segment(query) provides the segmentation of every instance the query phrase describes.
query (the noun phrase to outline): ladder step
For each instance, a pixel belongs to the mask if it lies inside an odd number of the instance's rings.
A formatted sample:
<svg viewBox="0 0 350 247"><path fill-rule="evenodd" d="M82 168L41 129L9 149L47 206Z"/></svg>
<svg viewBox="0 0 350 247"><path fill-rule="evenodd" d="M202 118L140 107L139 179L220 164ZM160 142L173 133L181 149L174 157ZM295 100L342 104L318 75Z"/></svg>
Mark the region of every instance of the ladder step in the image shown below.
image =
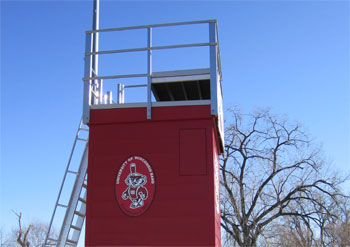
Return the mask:
<svg viewBox="0 0 350 247"><path fill-rule="evenodd" d="M48 238L47 240L49 241L58 242L58 240L56 239Z"/></svg>
<svg viewBox="0 0 350 247"><path fill-rule="evenodd" d="M68 206L63 204L59 204L58 202L57 206L64 207L64 208L68 208Z"/></svg>
<svg viewBox="0 0 350 247"><path fill-rule="evenodd" d="M83 141L87 142L89 140L81 138L77 138L77 140Z"/></svg>
<svg viewBox="0 0 350 247"><path fill-rule="evenodd" d="M82 187L87 188L87 184L83 183Z"/></svg>
<svg viewBox="0 0 350 247"><path fill-rule="evenodd" d="M89 131L89 129L81 128L80 129L80 130L85 131Z"/></svg>
<svg viewBox="0 0 350 247"><path fill-rule="evenodd" d="M66 242L76 245L78 244L78 242L73 240L67 239Z"/></svg>
<svg viewBox="0 0 350 247"><path fill-rule="evenodd" d="M79 196L78 200L81 201L81 202L86 204L86 200L80 197Z"/></svg>
<svg viewBox="0 0 350 247"><path fill-rule="evenodd" d="M82 231L80 230L82 229L74 225L71 225L71 228L78 231Z"/></svg>
<svg viewBox="0 0 350 247"><path fill-rule="evenodd" d="M73 213L81 217L85 217L85 215L78 211L76 211Z"/></svg>
<svg viewBox="0 0 350 247"><path fill-rule="evenodd" d="M78 172L73 171L69 170L66 172L73 174L78 174Z"/></svg>

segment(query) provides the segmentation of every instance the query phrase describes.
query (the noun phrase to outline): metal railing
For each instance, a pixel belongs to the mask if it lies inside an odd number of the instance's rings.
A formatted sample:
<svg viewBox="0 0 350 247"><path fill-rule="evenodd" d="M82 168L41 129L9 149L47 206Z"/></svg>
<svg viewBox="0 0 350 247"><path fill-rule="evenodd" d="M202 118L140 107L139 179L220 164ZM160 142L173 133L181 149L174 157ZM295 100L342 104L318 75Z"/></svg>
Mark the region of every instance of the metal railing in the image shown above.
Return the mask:
<svg viewBox="0 0 350 247"><path fill-rule="evenodd" d="M91 105L101 104L103 99L102 84L102 80L126 78L130 78L143 77L147 78L147 118L151 119L151 108L152 104L151 97L152 67L152 51L157 50L197 47L210 47L210 70L211 92L211 103L212 114L217 115L218 110L217 93L217 83L220 83L220 92L221 90L221 73L220 52L218 39L217 22L216 20L203 20L199 21L195 21L146 25L125 27L101 29L88 31L86 33L85 66L85 70L83 79L84 85L83 119L85 123L89 122L89 114ZM95 74L92 67L92 61L96 59L98 55L122 53L129 53L131 52L147 52L147 73L131 74L101 75ZM156 28L163 27L204 24L205 24L209 24L209 42L201 43L191 43L160 46L152 46L152 30ZM98 39L98 33L107 32L111 32L129 30L136 30L139 29L147 29L147 46L134 48L97 51L92 48L94 48L92 44L98 44L98 40L93 40L94 38ZM222 97L222 92L219 93Z"/></svg>

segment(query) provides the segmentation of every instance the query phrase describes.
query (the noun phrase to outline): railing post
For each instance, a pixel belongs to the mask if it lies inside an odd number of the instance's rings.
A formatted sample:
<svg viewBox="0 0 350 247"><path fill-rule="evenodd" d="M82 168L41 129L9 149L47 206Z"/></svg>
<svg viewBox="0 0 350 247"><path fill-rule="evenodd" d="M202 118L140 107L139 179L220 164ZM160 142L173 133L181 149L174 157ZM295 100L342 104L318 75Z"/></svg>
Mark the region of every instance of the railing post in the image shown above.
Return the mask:
<svg viewBox="0 0 350 247"><path fill-rule="evenodd" d="M93 3L93 30L95 31L99 29L99 0L94 0ZM96 53L99 49L98 50L99 44L99 33L97 32L93 32L92 35L92 52ZM92 55L92 64L93 76L98 76L98 56L99 55L96 54ZM100 88L101 85L98 80L94 80L93 83L93 88L94 92L98 92L102 90L102 88ZM102 101L98 98L94 97L92 99L92 103L93 105L98 104Z"/></svg>
<svg viewBox="0 0 350 247"><path fill-rule="evenodd" d="M148 73L147 80L147 119L151 119L151 110L152 104L151 99L152 101L151 94L151 88L152 64L152 49L151 51L152 43L152 28L150 27L148 27L147 38L147 46L148 50L147 55L147 75Z"/></svg>
<svg viewBox="0 0 350 247"><path fill-rule="evenodd" d="M120 104L124 104L124 84L118 84L118 88L117 103Z"/></svg>
<svg viewBox="0 0 350 247"><path fill-rule="evenodd" d="M99 29L99 0L94 0L93 5L93 31L95 31ZM98 32L94 32L92 33L93 37L93 47L92 52L98 52L99 40L99 34ZM94 71L96 76L98 75L98 56L99 55L95 54L92 57L92 67Z"/></svg>
<svg viewBox="0 0 350 247"><path fill-rule="evenodd" d="M98 96L98 104L102 104L103 102L103 81L104 80L100 79L99 78L98 83L99 81L98 86L99 91Z"/></svg>
<svg viewBox="0 0 350 247"><path fill-rule="evenodd" d="M83 121L85 124L89 122L89 118L91 101L92 97L91 92L91 86L92 82L93 81L90 80L86 81L82 81L84 82L83 103ZM92 60L91 55L85 55L84 60L84 77L87 78L91 78L92 73L91 60ZM85 53L91 52L92 50L91 33L87 33L86 36Z"/></svg>
<svg viewBox="0 0 350 247"><path fill-rule="evenodd" d="M209 49L210 57L210 82L211 102L211 113L212 115L216 115L218 114L217 89L218 79L217 81L218 76L217 69L217 44L215 45L210 45ZM216 23L214 22L209 22L209 43L214 44L212 43L217 43L216 36Z"/></svg>
<svg viewBox="0 0 350 247"><path fill-rule="evenodd" d="M105 104L112 104L113 103L112 92L113 91L107 91L106 97Z"/></svg>

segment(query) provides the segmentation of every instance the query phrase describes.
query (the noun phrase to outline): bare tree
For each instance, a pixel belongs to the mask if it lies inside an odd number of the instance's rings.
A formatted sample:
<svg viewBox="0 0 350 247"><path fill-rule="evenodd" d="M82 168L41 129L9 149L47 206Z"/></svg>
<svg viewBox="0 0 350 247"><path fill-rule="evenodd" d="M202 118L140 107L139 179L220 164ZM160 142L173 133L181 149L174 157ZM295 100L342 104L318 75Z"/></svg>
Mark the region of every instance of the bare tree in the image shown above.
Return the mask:
<svg viewBox="0 0 350 247"><path fill-rule="evenodd" d="M319 210L315 216L317 219L316 223L311 221L305 222L303 218L297 217L283 217L282 220L278 220L278 223L274 223L270 228L271 232L270 234L264 234L265 246L274 247L291 247L289 246L298 247L345 247L350 246L350 223L349 198L344 196L340 198L340 201L336 202L323 202L324 206L328 208L332 211L332 215L328 215L321 210Z"/></svg>
<svg viewBox="0 0 350 247"><path fill-rule="evenodd" d="M23 224L22 217L22 213L14 212L17 217L18 226L12 230L12 234L6 239L6 244L3 246L10 247L42 247L44 243L48 229L48 224L44 223L40 221L33 221L27 226ZM56 237L57 235L56 231L52 229L51 237Z"/></svg>
<svg viewBox="0 0 350 247"><path fill-rule="evenodd" d="M332 246L345 247L350 246L350 202L349 198L344 198L346 199L342 200L340 204L341 206L338 210L338 216L335 222L329 222L329 223L325 225L325 233L326 231L325 237L323 240L324 245L321 247L326 246Z"/></svg>
<svg viewBox="0 0 350 247"><path fill-rule="evenodd" d="M14 212L18 218L18 229L16 232L17 238L16 240L19 245L23 247L29 247L30 245L30 243L28 239L28 235L30 231L33 226L31 225L30 225L27 227L23 227L22 224L22 214L21 212L19 213Z"/></svg>
<svg viewBox="0 0 350 247"><path fill-rule="evenodd" d="M312 236L312 223L319 223L317 213L321 212L329 217L336 217L324 201L326 197L327 201L337 202L338 197L342 195L338 188L343 181L337 176L332 176L330 172L323 173L325 163L318 148L315 148L308 137L302 130L298 124L290 124L287 120L273 116L268 110L256 112L250 115L242 115L238 109L231 109L233 121L226 129L225 157L221 163L222 201L222 226L226 233L240 246L248 247L257 246L258 240L274 223L289 218L299 218L293 223L302 222L306 226ZM308 246L309 240L304 239L304 246ZM305 231L301 227L299 231Z"/></svg>
<svg viewBox="0 0 350 247"><path fill-rule="evenodd" d="M275 224L270 228L273 229L273 234L264 240L268 243L267 246L272 247L316 247L318 242L312 230L308 227L309 223L305 223L301 218L297 217L287 217L283 219L277 224Z"/></svg>

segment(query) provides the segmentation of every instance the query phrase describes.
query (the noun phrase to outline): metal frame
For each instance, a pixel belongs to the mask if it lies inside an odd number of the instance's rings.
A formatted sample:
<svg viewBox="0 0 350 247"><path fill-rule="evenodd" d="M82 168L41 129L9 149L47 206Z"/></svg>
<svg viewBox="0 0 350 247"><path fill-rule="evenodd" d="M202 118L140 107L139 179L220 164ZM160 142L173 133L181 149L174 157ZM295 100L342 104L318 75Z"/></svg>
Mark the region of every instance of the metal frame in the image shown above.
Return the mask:
<svg viewBox="0 0 350 247"><path fill-rule="evenodd" d="M102 29L96 30L92 30L86 31L87 34L99 32L99 33L103 32L120 31L130 30L139 29L154 28L161 27L176 26L187 25L198 24L202 24L214 22L216 23L216 20L211 19L209 20L202 20L194 21L180 22L168 23L154 24L146 25L132 26L113 28Z"/></svg>
<svg viewBox="0 0 350 247"><path fill-rule="evenodd" d="M215 43L193 43L189 44L185 44L173 45L164 46L144 47L137 48L123 49L113 50L94 52L88 52L84 54L89 56L91 55L106 54L124 53L133 52L159 50L167 49L186 48L193 47L210 46L214 46L217 44ZM148 29L151 30L151 28Z"/></svg>
<svg viewBox="0 0 350 247"><path fill-rule="evenodd" d="M152 27L148 27L147 30L147 50L148 48L147 55L147 74L148 72L147 81L147 119L151 119L151 109L152 105L151 90L151 86L152 80L151 82L152 70L152 49L151 51L152 45Z"/></svg>
<svg viewBox="0 0 350 247"><path fill-rule="evenodd" d="M211 111L212 115L217 115L217 105L218 107L217 98L217 88L218 74L217 69L218 71L217 60L217 47L215 46L211 46L210 49L210 78L211 84L210 82L211 102ZM213 43L216 43L216 28L215 23L209 23L209 41Z"/></svg>
<svg viewBox="0 0 350 247"><path fill-rule="evenodd" d="M52 245L53 242L56 247L63 247L67 245L72 246L76 246L79 238L85 217L86 207L86 191L81 196L82 187L85 187L86 174L88 162L88 140L80 133L89 131L88 126L83 126L83 122L81 121L78 127L73 145L67 164L54 209L50 222L48 230L43 247ZM56 212L59 207L61 208L65 208L65 214L58 238L54 239L50 237L54 219L57 218ZM68 173L76 175L70 198L68 202L61 202L63 189L65 185ZM78 151L76 148L78 142L84 142L85 145L81 161L80 160L79 170L77 171L72 170L71 164L73 155ZM78 215L77 221L73 226L73 221L74 215ZM80 208L77 210L78 201L82 201ZM68 238L69 234L73 229L72 239ZM83 217L79 215L85 215Z"/></svg>
<svg viewBox="0 0 350 247"><path fill-rule="evenodd" d="M86 182L88 161L88 138L80 135L81 132L89 132L88 125L84 126L89 120L90 109L83 107L83 116L78 126L78 128L70 155L56 202L55 207L50 222L43 247L50 246L53 244L57 247L62 247L69 246L73 247L77 246L80 234L84 223L86 211L86 204L87 186ZM93 77L98 75L98 54L93 54L95 55L85 57L84 76L92 78L87 83L84 83L84 95L83 101L85 106L88 106L102 103L102 79L97 79ZM53 239L49 237L53 226L54 219L58 217L56 214L58 206L66 209L65 214L58 238L59 239ZM62 191L66 183L66 180L68 173L75 174L75 179L69 201L66 205L60 202ZM77 143L82 141L85 142L84 149L78 171L71 170L72 156L77 152L76 147ZM98 49L99 33L95 32L94 34L86 36L85 51L97 53ZM93 0L93 30L99 30L99 0ZM76 215L76 220L73 224L73 220ZM80 206L78 207L79 202L80 200ZM84 192L81 191L85 188Z"/></svg>
<svg viewBox="0 0 350 247"><path fill-rule="evenodd" d="M205 46L209 47L210 61L211 100L211 113L216 116L219 114L218 105L219 107L218 100L222 100L221 77L221 73L220 52L218 39L217 22L216 20L201 20L199 21L195 21L146 25L125 27L102 29L97 28L86 32L85 66L84 79L83 77L84 85L83 120L85 124L89 122L90 107L97 105L102 105L102 101L103 97L102 92L102 80L143 77L147 77L147 119L151 119L151 109L154 102L152 104L152 94L151 87L153 80L156 81L158 79L153 79L152 62L152 50L172 49L192 47L201 47ZM203 43L196 43L182 44L163 46L152 46L152 31L154 28L163 27L187 25L205 24L209 24L209 42ZM99 55L117 53L127 53L130 52L147 52L147 73L135 74L97 75L98 63L97 56ZM98 51L98 33L105 32L109 32L129 30L135 30L138 29L147 29L147 47L142 47L127 49L108 50L104 51ZM118 100L118 103L124 103L122 102ZM196 76L204 76L199 74ZM122 95L118 92L118 96Z"/></svg>
<svg viewBox="0 0 350 247"><path fill-rule="evenodd" d="M152 107L159 107L180 106L201 105L210 105L211 100L186 100L182 101L170 101L156 102L152 102ZM91 106L91 109L104 109L125 108L132 108L147 107L147 102L138 102L138 103L118 104L109 104L95 105Z"/></svg>
<svg viewBox="0 0 350 247"><path fill-rule="evenodd" d="M70 232L74 216L77 215L81 218L85 219L86 204L83 205L85 206L81 212L76 210L77 205L80 197L81 190L83 186L87 170L88 162L88 145L86 145L84 152L74 185L67 209L63 222L61 230L59 235L57 247L65 247L67 242L75 245L78 243L76 239L68 239L69 232ZM82 199L86 199L86 195ZM79 234L81 230L79 227Z"/></svg>

